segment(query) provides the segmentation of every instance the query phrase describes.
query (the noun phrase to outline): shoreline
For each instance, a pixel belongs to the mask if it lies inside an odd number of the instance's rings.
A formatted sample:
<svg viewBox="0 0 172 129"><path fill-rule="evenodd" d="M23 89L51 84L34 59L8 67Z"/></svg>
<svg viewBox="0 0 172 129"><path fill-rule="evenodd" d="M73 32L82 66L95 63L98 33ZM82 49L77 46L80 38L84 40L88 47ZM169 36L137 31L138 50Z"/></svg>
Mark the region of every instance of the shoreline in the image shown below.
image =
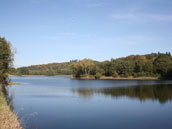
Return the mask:
<svg viewBox="0 0 172 129"><path fill-rule="evenodd" d="M68 76L70 76L72 80L73 79L86 80L162 80L157 77L118 77L106 76L102 76L98 78L95 78L95 76L87 76L75 77L72 75L52 75L55 76L65 76L63 77ZM8 75L11 76L27 77L36 76L48 76L46 75Z"/></svg>
<svg viewBox="0 0 172 129"><path fill-rule="evenodd" d="M21 77L19 76L23 77L36 76L49 76L47 75L8 75L11 76L18 76ZM51 75L54 76L74 76L72 75Z"/></svg>
<svg viewBox="0 0 172 129"><path fill-rule="evenodd" d="M72 79L87 80L161 80L157 77L135 77L137 78L131 77L110 77L112 76L109 77L103 76L97 79L94 77L89 77L88 76L84 77L76 78L78 77L72 77Z"/></svg>
<svg viewBox="0 0 172 129"><path fill-rule="evenodd" d="M2 86L0 84L0 129L23 129L21 125L21 122L20 121L17 117L16 113L15 113L10 109L10 105L8 104L7 103L6 97L5 96L3 92Z"/></svg>

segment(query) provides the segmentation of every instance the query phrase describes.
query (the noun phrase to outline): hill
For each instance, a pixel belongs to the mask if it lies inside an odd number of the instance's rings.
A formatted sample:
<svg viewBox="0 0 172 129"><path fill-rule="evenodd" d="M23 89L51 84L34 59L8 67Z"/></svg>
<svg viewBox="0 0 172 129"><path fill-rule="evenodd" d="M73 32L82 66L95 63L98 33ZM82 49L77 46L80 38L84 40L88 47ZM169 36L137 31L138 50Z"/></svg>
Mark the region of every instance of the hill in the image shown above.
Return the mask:
<svg viewBox="0 0 172 129"><path fill-rule="evenodd" d="M26 67L21 67L16 69L12 69L11 72L11 74L18 75L45 75L49 76L60 75L71 75L72 73L71 65L76 61L71 61L69 62L57 63L53 63L38 65L34 65Z"/></svg>

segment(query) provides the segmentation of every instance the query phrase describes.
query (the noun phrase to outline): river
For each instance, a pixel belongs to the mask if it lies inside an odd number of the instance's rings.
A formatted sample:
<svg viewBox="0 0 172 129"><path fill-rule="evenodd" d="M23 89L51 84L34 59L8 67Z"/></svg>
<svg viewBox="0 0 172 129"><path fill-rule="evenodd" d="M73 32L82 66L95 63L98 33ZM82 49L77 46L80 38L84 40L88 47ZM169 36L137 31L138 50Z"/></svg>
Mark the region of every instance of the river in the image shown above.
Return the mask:
<svg viewBox="0 0 172 129"><path fill-rule="evenodd" d="M17 114L19 119L22 120L22 126L26 129L98 129L172 129L172 81L157 81L125 80L79 80L73 79L69 76L40 76L20 77L14 76L10 78L13 82L17 82L21 83L20 85L8 86L7 89L8 93L8 97L14 110Z"/></svg>

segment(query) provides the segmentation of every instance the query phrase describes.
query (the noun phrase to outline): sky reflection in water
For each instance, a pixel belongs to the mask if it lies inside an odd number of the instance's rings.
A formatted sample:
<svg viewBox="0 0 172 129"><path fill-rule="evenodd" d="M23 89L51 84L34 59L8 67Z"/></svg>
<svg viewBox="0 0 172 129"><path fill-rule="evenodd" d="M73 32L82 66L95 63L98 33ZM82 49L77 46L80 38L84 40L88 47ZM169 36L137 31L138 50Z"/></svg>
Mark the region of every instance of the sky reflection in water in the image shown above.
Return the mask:
<svg viewBox="0 0 172 129"><path fill-rule="evenodd" d="M89 129L94 128L103 129L112 129L116 128L121 129L132 129L136 128L143 129L161 129L163 128L168 129L172 129L172 85L171 81L134 81L96 80L73 80L68 77L12 77L12 81L23 83L21 85L9 87L8 90L13 102L14 111L18 112L19 119L24 119L23 126L27 129L32 129L36 127L40 126L41 129L53 128L54 129Z"/></svg>

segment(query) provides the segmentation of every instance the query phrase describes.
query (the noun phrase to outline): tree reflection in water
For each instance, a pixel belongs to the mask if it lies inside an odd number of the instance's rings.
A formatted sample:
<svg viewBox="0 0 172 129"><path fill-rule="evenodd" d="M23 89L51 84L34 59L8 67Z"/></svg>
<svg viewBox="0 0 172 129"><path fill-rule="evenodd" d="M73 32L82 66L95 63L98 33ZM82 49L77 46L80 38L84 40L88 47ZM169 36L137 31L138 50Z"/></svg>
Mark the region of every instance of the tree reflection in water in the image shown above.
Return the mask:
<svg viewBox="0 0 172 129"><path fill-rule="evenodd" d="M109 94L112 98L116 98L124 96L131 98L136 98L140 100L141 101L145 101L149 99L153 100L153 101L157 100L162 104L172 100L172 85L152 85L150 86L139 86L121 87L116 87L100 89L84 88L72 89L73 92L85 97L91 97L95 94L99 93L105 95L105 96L109 96Z"/></svg>

